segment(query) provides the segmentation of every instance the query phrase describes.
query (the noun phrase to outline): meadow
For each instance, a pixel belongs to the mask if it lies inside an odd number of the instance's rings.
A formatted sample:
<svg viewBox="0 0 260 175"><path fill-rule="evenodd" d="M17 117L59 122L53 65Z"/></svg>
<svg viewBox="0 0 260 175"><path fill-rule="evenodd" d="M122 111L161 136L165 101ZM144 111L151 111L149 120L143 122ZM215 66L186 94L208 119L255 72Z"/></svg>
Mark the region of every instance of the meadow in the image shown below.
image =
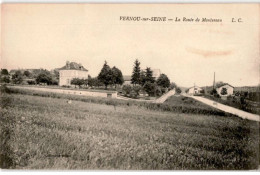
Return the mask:
<svg viewBox="0 0 260 175"><path fill-rule="evenodd" d="M124 102L116 106L114 101L109 103L100 101L77 100L73 99L71 104L67 103L67 99L62 97L56 98L44 96L17 93L1 93L1 121L1 149L0 162L2 168L19 169L87 169L154 170L190 170L205 169L209 170L236 169L258 169L259 151L259 123L224 114L219 116L216 112L199 114L191 111L185 113L173 111L150 109L143 105L135 105Z"/></svg>

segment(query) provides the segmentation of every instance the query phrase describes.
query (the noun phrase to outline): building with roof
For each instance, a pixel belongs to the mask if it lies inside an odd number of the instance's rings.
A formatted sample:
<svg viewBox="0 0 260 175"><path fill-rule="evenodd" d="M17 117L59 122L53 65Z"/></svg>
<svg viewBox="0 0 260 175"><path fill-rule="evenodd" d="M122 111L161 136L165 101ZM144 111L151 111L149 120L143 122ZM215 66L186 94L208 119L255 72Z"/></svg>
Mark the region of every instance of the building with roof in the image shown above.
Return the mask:
<svg viewBox="0 0 260 175"><path fill-rule="evenodd" d="M59 69L59 86L71 86L71 81L73 78L88 79L88 70L85 68L80 64L73 62L66 61L66 65Z"/></svg>
<svg viewBox="0 0 260 175"><path fill-rule="evenodd" d="M124 83L122 84L127 85L131 85L131 75L125 75L124 77L123 75Z"/></svg>
<svg viewBox="0 0 260 175"><path fill-rule="evenodd" d="M160 77L161 73L160 69L151 69L153 73L153 76L155 79L156 80Z"/></svg>
<svg viewBox="0 0 260 175"><path fill-rule="evenodd" d="M226 83L222 85L216 89L217 93L221 96L226 96L233 95L234 89L234 87L227 83Z"/></svg>
<svg viewBox="0 0 260 175"><path fill-rule="evenodd" d="M200 93L204 90L202 88L197 86L193 86L193 87L188 88L186 91L187 94L192 95L197 95L202 94Z"/></svg>

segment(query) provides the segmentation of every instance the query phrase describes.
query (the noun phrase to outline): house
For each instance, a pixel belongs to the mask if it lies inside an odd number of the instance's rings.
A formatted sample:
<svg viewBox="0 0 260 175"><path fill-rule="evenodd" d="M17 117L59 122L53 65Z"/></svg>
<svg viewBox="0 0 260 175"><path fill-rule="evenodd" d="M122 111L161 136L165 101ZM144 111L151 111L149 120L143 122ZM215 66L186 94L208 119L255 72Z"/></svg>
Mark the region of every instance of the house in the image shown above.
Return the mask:
<svg viewBox="0 0 260 175"><path fill-rule="evenodd" d="M124 81L124 85L131 85L131 75L127 75L123 76Z"/></svg>
<svg viewBox="0 0 260 175"><path fill-rule="evenodd" d="M66 61L66 65L59 69L59 86L69 86L71 85L71 81L73 78L88 79L88 70L86 69L80 64L73 62Z"/></svg>
<svg viewBox="0 0 260 175"><path fill-rule="evenodd" d="M227 96L232 95L234 91L234 87L227 83L226 83L222 85L216 89L217 93L221 96Z"/></svg>
<svg viewBox="0 0 260 175"><path fill-rule="evenodd" d="M203 89L197 86L193 86L193 87L188 88L186 91L187 94L192 95L197 95L202 94L200 93L204 90Z"/></svg>
<svg viewBox="0 0 260 175"><path fill-rule="evenodd" d="M155 79L156 80L160 77L161 73L160 69L152 69L153 75L153 76Z"/></svg>

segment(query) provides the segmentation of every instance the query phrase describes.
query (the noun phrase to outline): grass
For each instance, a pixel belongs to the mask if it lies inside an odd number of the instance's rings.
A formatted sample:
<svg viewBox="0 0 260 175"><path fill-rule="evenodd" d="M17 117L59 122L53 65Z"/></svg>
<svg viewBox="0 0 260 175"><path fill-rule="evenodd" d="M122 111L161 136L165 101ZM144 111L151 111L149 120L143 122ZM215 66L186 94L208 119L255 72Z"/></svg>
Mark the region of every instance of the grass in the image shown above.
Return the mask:
<svg viewBox="0 0 260 175"><path fill-rule="evenodd" d="M150 110L143 106L131 105L120 105L116 107L107 104L78 101L73 101L70 105L65 98L57 98L34 96L23 94L14 94L2 93L1 98L1 146L1 167L16 169L126 169L130 170L175 169L179 170L188 169L254 169L258 167L259 153L259 123L238 118L214 115L188 114Z"/></svg>
<svg viewBox="0 0 260 175"><path fill-rule="evenodd" d="M176 113L190 113L195 114L212 115L229 116L231 115L224 112L214 108L209 107L200 103L205 108L197 108L193 106L169 102L161 104L150 103L138 101L128 100L130 101L123 100L106 98L98 97L93 97L65 94L56 93L50 92L46 92L34 90L22 89L15 89L9 86L8 90L11 93L29 95L45 97L49 97L63 99L74 100L93 103L101 104L105 104L114 106L116 109L116 106L134 106L143 107L150 110L161 111L168 111Z"/></svg>

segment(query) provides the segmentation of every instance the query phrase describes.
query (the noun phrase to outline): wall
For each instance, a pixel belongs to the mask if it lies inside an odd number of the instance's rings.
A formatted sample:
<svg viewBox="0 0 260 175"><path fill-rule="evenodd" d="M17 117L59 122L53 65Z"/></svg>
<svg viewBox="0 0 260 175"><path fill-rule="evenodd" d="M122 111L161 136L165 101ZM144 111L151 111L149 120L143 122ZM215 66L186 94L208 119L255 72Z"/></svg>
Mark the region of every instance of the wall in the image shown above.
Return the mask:
<svg viewBox="0 0 260 175"><path fill-rule="evenodd" d="M79 95L86 96L99 97L103 97L107 98L109 93L110 95L111 93L111 98L117 98L117 92L115 91L94 91L82 90L60 89L47 88L39 87L30 87L16 86L12 86L12 88L25 89L40 91L48 92L59 93L66 94Z"/></svg>

